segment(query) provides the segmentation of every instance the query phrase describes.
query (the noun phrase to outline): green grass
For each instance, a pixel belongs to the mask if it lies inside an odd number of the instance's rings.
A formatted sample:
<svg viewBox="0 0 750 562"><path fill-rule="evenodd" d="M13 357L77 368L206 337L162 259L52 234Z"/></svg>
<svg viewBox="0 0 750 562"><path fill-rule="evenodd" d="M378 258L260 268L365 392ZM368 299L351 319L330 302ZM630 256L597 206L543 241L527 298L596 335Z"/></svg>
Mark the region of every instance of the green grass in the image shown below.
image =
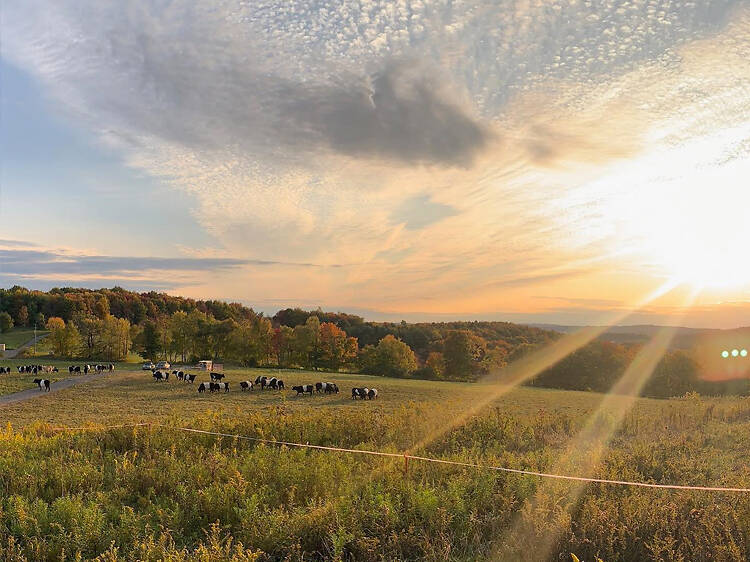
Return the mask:
<svg viewBox="0 0 750 562"><path fill-rule="evenodd" d="M27 342L33 340L34 336L34 332L33 328L13 328L9 332L0 334L0 343L5 343L8 350L12 350L16 349ZM37 330L37 336L46 334L47 332L43 330Z"/></svg>
<svg viewBox="0 0 750 562"><path fill-rule="evenodd" d="M412 461L405 476L402 460L268 446L240 440L183 433L170 428L186 426L270 439L398 452L408 449L433 430L443 426L491 390L486 385L403 380L345 374L227 369L230 394L198 395L196 386L173 380L159 384L131 363L113 375L79 386L0 409L8 428L0 436L0 558L39 560L91 559L107 551L102 560L460 560L569 559L572 551L582 560L738 560L750 557L750 496L590 485L578 499L566 496L572 484L564 482L541 486L539 478ZM596 477L657 482L749 486L750 398L661 400L639 399L616 433ZM421 451L426 456L545 471L551 467L602 400L601 394L517 387ZM288 385L334 380L343 392L337 396L294 396L293 391L240 392L237 383L265 372L282 377ZM58 434L49 426L153 421L165 427L113 429ZM377 401L351 401L351 386L375 386L381 392ZM547 553L539 547L555 528L560 534Z"/></svg>

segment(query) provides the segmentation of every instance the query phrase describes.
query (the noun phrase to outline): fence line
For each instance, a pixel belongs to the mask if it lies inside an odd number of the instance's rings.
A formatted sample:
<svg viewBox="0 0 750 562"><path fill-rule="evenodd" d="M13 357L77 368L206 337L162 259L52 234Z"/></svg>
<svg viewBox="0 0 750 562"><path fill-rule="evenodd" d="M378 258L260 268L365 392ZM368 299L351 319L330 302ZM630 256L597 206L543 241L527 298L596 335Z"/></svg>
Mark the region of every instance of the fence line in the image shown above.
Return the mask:
<svg viewBox="0 0 750 562"><path fill-rule="evenodd" d="M396 458L403 459L407 471L409 461L416 461L517 474L552 479L623 486L677 490L718 492L729 493L750 493L750 488L650 483L646 482L607 479L548 473L529 470L434 458L403 453L394 453L318 445L266 439L241 435L145 422L141 423L106 426L72 427L60 427L50 428L54 431L71 431L104 430L131 427L157 427L190 433L233 438L273 445L312 449L316 450Z"/></svg>

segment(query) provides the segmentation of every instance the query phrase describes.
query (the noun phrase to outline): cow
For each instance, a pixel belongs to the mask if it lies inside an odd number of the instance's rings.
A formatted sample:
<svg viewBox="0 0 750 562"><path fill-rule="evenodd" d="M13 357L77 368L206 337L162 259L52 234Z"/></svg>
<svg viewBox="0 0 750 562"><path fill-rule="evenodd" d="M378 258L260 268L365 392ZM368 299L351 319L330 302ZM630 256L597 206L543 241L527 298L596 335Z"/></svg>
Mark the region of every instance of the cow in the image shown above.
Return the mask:
<svg viewBox="0 0 750 562"><path fill-rule="evenodd" d="M253 382L248 380L247 381L243 381L239 383L242 392L249 390L252 391L253 389Z"/></svg>
<svg viewBox="0 0 750 562"><path fill-rule="evenodd" d="M114 372L115 370L115 365L111 363L108 366L109 372Z"/></svg>
<svg viewBox="0 0 750 562"><path fill-rule="evenodd" d="M160 371L155 371L152 375L155 381L161 381L165 380L163 373Z"/></svg>
<svg viewBox="0 0 750 562"><path fill-rule="evenodd" d="M264 390L268 384L269 378L266 376L258 376L255 381L254 385L260 385L262 391L263 390Z"/></svg>
<svg viewBox="0 0 750 562"><path fill-rule="evenodd" d="M37 378L33 380L38 386L40 391L44 389L45 391L49 392L50 390L50 380L46 379L41 379Z"/></svg>
<svg viewBox="0 0 750 562"><path fill-rule="evenodd" d="M275 377L271 377L273 378L267 379L266 384L267 387L273 389L277 389L277 385L278 379Z"/></svg>
<svg viewBox="0 0 750 562"><path fill-rule="evenodd" d="M316 393L320 393L321 391L325 391L325 390L327 387L327 383L320 382L316 382L315 385Z"/></svg>
<svg viewBox="0 0 750 562"><path fill-rule="evenodd" d="M11 372L10 367L0 367L0 374L8 374Z"/></svg>
<svg viewBox="0 0 750 562"><path fill-rule="evenodd" d="M215 392L223 390L227 394L230 390L229 383L217 382L211 382L210 384L209 382L210 392Z"/></svg>
<svg viewBox="0 0 750 562"><path fill-rule="evenodd" d="M74 372L77 373L81 373L81 367L79 366L75 366Z"/></svg>
<svg viewBox="0 0 750 562"><path fill-rule="evenodd" d="M377 398L378 393L377 389L373 388L368 390L367 396L369 400L373 400L373 399Z"/></svg>
<svg viewBox="0 0 750 562"><path fill-rule="evenodd" d="M177 379L180 380L184 380L184 372L182 371L173 371L172 374L176 375Z"/></svg>
<svg viewBox="0 0 750 562"><path fill-rule="evenodd" d="M208 388L210 383L201 382L198 386L198 393L204 393Z"/></svg>
<svg viewBox="0 0 750 562"><path fill-rule="evenodd" d="M298 396L305 393L309 393L310 396L312 396L314 390L314 386L312 384L309 384L305 385L301 385L293 386L291 389L297 392L297 396Z"/></svg>
<svg viewBox="0 0 750 562"><path fill-rule="evenodd" d="M360 398L364 400L367 397L369 390L368 388L352 388L352 399L355 399Z"/></svg>
<svg viewBox="0 0 750 562"><path fill-rule="evenodd" d="M283 380L279 379L276 381L276 385L275 389L279 390L283 390L285 389L285 385Z"/></svg>
<svg viewBox="0 0 750 562"><path fill-rule="evenodd" d="M164 374L164 380L168 382L170 374L169 371L165 371Z"/></svg>
<svg viewBox="0 0 750 562"><path fill-rule="evenodd" d="M88 374L90 369L89 364L85 365L83 370L84 374Z"/></svg>
<svg viewBox="0 0 750 562"><path fill-rule="evenodd" d="M215 373L211 372L210 375L210 379L213 381L218 382L225 378L225 375L220 373Z"/></svg>
<svg viewBox="0 0 750 562"><path fill-rule="evenodd" d="M195 380L197 375L195 374L188 374L186 373L183 378L184 382L193 383Z"/></svg>

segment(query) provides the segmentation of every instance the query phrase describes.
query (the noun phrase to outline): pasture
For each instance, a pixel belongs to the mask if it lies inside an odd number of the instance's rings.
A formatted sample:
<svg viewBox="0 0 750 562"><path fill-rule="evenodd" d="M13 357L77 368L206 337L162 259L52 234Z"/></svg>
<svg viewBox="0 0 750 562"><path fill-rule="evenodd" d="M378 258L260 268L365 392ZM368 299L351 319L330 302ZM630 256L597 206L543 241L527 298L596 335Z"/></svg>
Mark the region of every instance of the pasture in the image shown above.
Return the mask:
<svg viewBox="0 0 750 562"><path fill-rule="evenodd" d="M404 452L491 391L485 385L381 378L350 374L227 369L231 393L197 394L197 384L209 377L200 373L195 383L156 382L131 364L83 385L4 407L0 411L7 426L0 436L0 514L0 558L38 560L82 559L119 560L562 560L574 553L582 560L746 560L750 552L750 497L740 494L629 488L593 483L571 496L572 482L545 482L536 477L412 461L405 474L403 459L281 447L232 438L184 433L173 428L188 427L259 438L389 452ZM596 477L652 482L749 487L750 399L691 397L663 401L639 399L615 433ZM517 387L414 454L444 459L543 471L552 467L601 401L601 394ZM288 390L240 392L238 382L265 374L282 378ZM290 386L333 380L342 389L339 395L295 396ZM376 387L380 395L373 401L350 400L352 386ZM100 426L151 421L157 426L106 429ZM91 431L57 432L52 427L90 425Z"/></svg>
<svg viewBox="0 0 750 562"><path fill-rule="evenodd" d="M34 328L12 328L9 332L0 334L0 343L6 343L6 350L14 350L24 344L33 340L34 338ZM36 332L38 337L47 334L47 331L41 329Z"/></svg>

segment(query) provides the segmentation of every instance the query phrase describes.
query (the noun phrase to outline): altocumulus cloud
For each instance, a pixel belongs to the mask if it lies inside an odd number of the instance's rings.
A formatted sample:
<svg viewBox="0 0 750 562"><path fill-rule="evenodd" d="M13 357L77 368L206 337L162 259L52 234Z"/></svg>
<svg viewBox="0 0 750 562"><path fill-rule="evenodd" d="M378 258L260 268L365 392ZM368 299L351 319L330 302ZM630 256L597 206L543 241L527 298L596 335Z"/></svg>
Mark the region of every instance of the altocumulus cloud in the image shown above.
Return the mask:
<svg viewBox="0 0 750 562"><path fill-rule="evenodd" d="M47 272L55 267L116 272L147 266L245 271L249 254L271 265L277 257L299 264L384 261L319 279L270 276L254 276L258 297L293 291L301 301L314 290L324 297L375 308L389 294L406 302L418 297L470 294L473 288L539 280L562 255L558 250L570 232L590 233L592 196L586 193L570 202L577 178L548 175L549 169L573 161L607 165L612 159L641 149L641 135L687 101L725 114L748 115L743 105L730 101L742 85L718 78L706 92L700 88L708 69L720 73L726 52L737 52L747 32L734 30L690 66L684 47L723 34L743 1L583 0L434 2L267 0L93 2L9 0L4 4L3 55L39 78L60 108L122 151L126 161L195 196L197 218L237 260L206 265L180 257L171 262L100 256L6 256L15 270ZM581 210L580 224L572 224L574 205ZM549 217L565 217L561 226ZM716 123L714 114L700 121ZM512 260L523 253L523 265Z"/></svg>

